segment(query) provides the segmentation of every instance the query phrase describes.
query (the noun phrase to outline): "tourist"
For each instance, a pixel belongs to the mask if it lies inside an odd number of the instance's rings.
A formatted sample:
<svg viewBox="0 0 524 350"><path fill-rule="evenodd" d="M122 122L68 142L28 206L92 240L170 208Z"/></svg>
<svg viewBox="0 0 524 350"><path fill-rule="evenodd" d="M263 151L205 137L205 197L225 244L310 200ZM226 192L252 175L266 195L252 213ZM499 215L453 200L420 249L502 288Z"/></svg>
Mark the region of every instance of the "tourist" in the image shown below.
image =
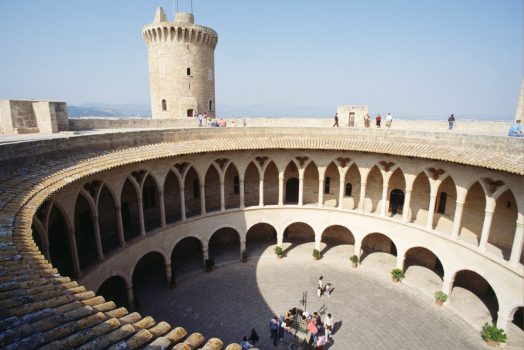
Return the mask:
<svg viewBox="0 0 524 350"><path fill-rule="evenodd" d="M333 127L339 127L338 120L338 113L336 113L334 117L335 123L334 121Z"/></svg>
<svg viewBox="0 0 524 350"><path fill-rule="evenodd" d="M366 113L366 115L364 117L364 124L365 128L369 128L370 126L370 117L368 113Z"/></svg>
<svg viewBox="0 0 524 350"><path fill-rule="evenodd" d="M454 114L450 114L452 115L448 118L448 122L449 130L452 130L453 126L454 126L455 120Z"/></svg>
<svg viewBox="0 0 524 350"><path fill-rule="evenodd" d="M328 342L330 341L329 338L331 336L333 329L334 322L332 316L329 312L327 316L325 316L324 321L325 337L325 341Z"/></svg>
<svg viewBox="0 0 524 350"><path fill-rule="evenodd" d="M274 346L277 346L277 342L279 323L278 318L276 315L271 319L270 324L270 332L272 341Z"/></svg>
<svg viewBox="0 0 524 350"><path fill-rule="evenodd" d="M316 350L323 350L323 347L325 343L325 338L321 331L320 333L319 331L319 335L317 339L315 344L316 348Z"/></svg>
<svg viewBox="0 0 524 350"><path fill-rule="evenodd" d="M325 288L324 294L328 294L327 295L329 298L333 289L331 283L327 283L325 287Z"/></svg>
<svg viewBox="0 0 524 350"><path fill-rule="evenodd" d="M393 120L391 113L388 112L387 116L386 117L386 127L389 128L390 128L392 123L392 118Z"/></svg>
<svg viewBox="0 0 524 350"><path fill-rule="evenodd" d="M378 114L375 120L376 122L376 127L379 128L381 127L381 120L382 118L380 114Z"/></svg>
<svg viewBox="0 0 524 350"><path fill-rule="evenodd" d="M508 132L508 136L513 137L523 137L523 131L521 123L521 120L516 120L513 126L512 125Z"/></svg>
<svg viewBox="0 0 524 350"><path fill-rule="evenodd" d="M254 328L252 328L251 331L250 335L248 339L251 344L253 344L253 346L256 346L256 344L259 340L259 337Z"/></svg>
<svg viewBox="0 0 524 350"><path fill-rule="evenodd" d="M282 315L280 318L278 332L278 339L281 341L279 342L283 342L284 335L284 331L286 326L286 324Z"/></svg>
<svg viewBox="0 0 524 350"><path fill-rule="evenodd" d="M208 122L208 117L207 112L204 112L203 118L204 120L204 126L207 126Z"/></svg>
<svg viewBox="0 0 524 350"><path fill-rule="evenodd" d="M248 350L253 348L254 346L248 340L246 336L244 336L242 341L240 345L241 345L242 349L243 350Z"/></svg>
<svg viewBox="0 0 524 350"><path fill-rule="evenodd" d="M323 276L320 276L318 282L318 286L320 290L320 295L318 296L321 296L322 295L324 291L323 280Z"/></svg>
<svg viewBox="0 0 524 350"><path fill-rule="evenodd" d="M201 127L203 126L203 116L200 112L198 115L198 126Z"/></svg>
<svg viewBox="0 0 524 350"><path fill-rule="evenodd" d="M312 335L314 343L315 341L316 343L318 333L318 329L316 325L315 324L315 320L310 320L307 325L307 331Z"/></svg>
<svg viewBox="0 0 524 350"><path fill-rule="evenodd" d="M244 119L243 117L242 122L243 127L246 127L247 123L245 117Z"/></svg>

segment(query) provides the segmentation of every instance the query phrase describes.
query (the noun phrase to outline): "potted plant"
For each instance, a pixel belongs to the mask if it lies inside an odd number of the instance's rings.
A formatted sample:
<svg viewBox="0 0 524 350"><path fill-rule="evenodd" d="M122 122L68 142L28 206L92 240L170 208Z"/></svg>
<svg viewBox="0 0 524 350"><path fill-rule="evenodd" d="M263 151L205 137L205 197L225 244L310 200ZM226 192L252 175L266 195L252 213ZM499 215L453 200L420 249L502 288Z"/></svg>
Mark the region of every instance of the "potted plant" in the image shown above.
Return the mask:
<svg viewBox="0 0 524 350"><path fill-rule="evenodd" d="M493 347L501 343L506 343L506 339L507 337L503 330L498 328L497 328L496 324L494 324L490 325L486 322L483 327L481 333L481 335L483 339L488 345Z"/></svg>
<svg viewBox="0 0 524 350"><path fill-rule="evenodd" d="M442 306L442 305L447 299L447 294L442 291L438 291L434 293L435 301L437 305Z"/></svg>
<svg viewBox="0 0 524 350"><path fill-rule="evenodd" d="M359 259L357 255L353 255L351 257L350 255L350 260L352 263L352 265L355 269L358 265Z"/></svg>
<svg viewBox="0 0 524 350"><path fill-rule="evenodd" d="M314 249L312 255L315 260L319 260L321 257L320 251L318 249Z"/></svg>
<svg viewBox="0 0 524 350"><path fill-rule="evenodd" d="M401 269L397 268L394 268L391 272L392 280L395 282L401 282L401 280L405 277L404 273Z"/></svg>
<svg viewBox="0 0 524 350"><path fill-rule="evenodd" d="M282 258L284 254L283 250L281 246L276 246L275 249L275 253L280 260Z"/></svg>
<svg viewBox="0 0 524 350"><path fill-rule="evenodd" d="M205 271L208 272L212 271L212 270L214 266L214 262L213 258L209 258L205 260Z"/></svg>
<svg viewBox="0 0 524 350"><path fill-rule="evenodd" d="M246 249L242 250L241 255L241 261L243 262L247 262L248 256L248 254L246 250L244 250Z"/></svg>

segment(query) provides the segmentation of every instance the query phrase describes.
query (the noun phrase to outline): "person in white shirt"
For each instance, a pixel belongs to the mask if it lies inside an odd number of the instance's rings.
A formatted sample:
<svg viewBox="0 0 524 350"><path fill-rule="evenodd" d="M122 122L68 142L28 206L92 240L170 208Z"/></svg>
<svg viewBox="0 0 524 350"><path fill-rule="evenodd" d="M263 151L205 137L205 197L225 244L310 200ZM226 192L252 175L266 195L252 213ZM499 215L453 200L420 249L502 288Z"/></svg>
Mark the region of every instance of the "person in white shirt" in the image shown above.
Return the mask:
<svg viewBox="0 0 524 350"><path fill-rule="evenodd" d="M390 128L392 123L392 118L393 120L391 113L388 113L386 117L386 127L389 128Z"/></svg>
<svg viewBox="0 0 524 350"><path fill-rule="evenodd" d="M329 312L328 314L324 319L325 339L326 343L327 342L331 341L329 339L331 335L333 330L334 322L332 315Z"/></svg>

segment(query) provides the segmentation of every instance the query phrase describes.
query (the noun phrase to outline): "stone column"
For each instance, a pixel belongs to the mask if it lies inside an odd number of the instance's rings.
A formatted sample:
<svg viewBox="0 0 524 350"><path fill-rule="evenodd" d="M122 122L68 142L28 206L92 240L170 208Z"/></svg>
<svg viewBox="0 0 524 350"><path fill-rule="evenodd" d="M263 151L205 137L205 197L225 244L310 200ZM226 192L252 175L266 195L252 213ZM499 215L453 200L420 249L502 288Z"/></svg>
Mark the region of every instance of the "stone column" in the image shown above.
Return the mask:
<svg viewBox="0 0 524 350"><path fill-rule="evenodd" d="M358 209L362 212L364 212L365 206L365 202L366 186L366 182L361 182L361 188L359 202Z"/></svg>
<svg viewBox="0 0 524 350"><path fill-rule="evenodd" d="M400 269L404 271L404 267L405 253L404 251L400 252L397 252L396 267L396 268Z"/></svg>
<svg viewBox="0 0 524 350"><path fill-rule="evenodd" d="M446 303L450 301L451 297L452 289L454 280L452 279L446 275L445 275L443 279L442 286L442 293L443 291L446 295L447 293L448 298Z"/></svg>
<svg viewBox="0 0 524 350"><path fill-rule="evenodd" d="M209 250L207 246L203 246L203 266L205 266L205 262L209 257Z"/></svg>
<svg viewBox="0 0 524 350"><path fill-rule="evenodd" d="M499 310L497 314L498 315L496 325L498 326L496 327L505 331L503 332L507 332L508 330L508 326L510 325L511 321L511 320L507 318L506 314Z"/></svg>
<svg viewBox="0 0 524 350"><path fill-rule="evenodd" d="M185 188L182 186L180 189L180 199L181 221L186 221L186 213L185 194Z"/></svg>
<svg viewBox="0 0 524 350"><path fill-rule="evenodd" d="M403 223L408 223L409 219L409 215L411 196L412 190L410 189L406 189L403 207L402 220Z"/></svg>
<svg viewBox="0 0 524 350"><path fill-rule="evenodd" d="M341 176L339 183L339 187L338 204L338 208L341 209L343 208L343 200L345 192L345 177L344 180Z"/></svg>
<svg viewBox="0 0 524 350"><path fill-rule="evenodd" d="M277 232L277 246L283 247L283 232Z"/></svg>
<svg viewBox="0 0 524 350"><path fill-rule="evenodd" d="M74 228L70 228L69 230L68 228L68 233L70 245L70 249L71 255L73 262L73 267L75 274L75 276L79 276L81 272L80 267L79 259L77 250L77 246Z"/></svg>
<svg viewBox="0 0 524 350"><path fill-rule="evenodd" d="M318 207L321 208L323 207L324 193L324 184L325 178L323 177L319 177L318 197Z"/></svg>
<svg viewBox="0 0 524 350"><path fill-rule="evenodd" d="M205 215L206 213L206 208L205 189L205 184L201 183L200 186L200 197L201 211L201 215Z"/></svg>
<svg viewBox="0 0 524 350"><path fill-rule="evenodd" d="M239 177L239 193L240 209L244 209L245 207L245 190L244 185L245 187L244 178Z"/></svg>
<svg viewBox="0 0 524 350"><path fill-rule="evenodd" d="M284 174L283 172L279 172L279 183L278 204L279 206L283 206L284 204Z"/></svg>
<svg viewBox="0 0 524 350"><path fill-rule="evenodd" d="M299 193L298 204L299 206L303 206L303 194L304 176L303 171L299 173Z"/></svg>
<svg viewBox="0 0 524 350"><path fill-rule="evenodd" d="M98 260L102 260L104 257L102 245L101 240L99 224L99 219L97 214L96 213L93 217L94 229L96 246L97 250L97 256Z"/></svg>
<svg viewBox="0 0 524 350"><path fill-rule="evenodd" d="M119 244L121 247L125 245L125 237L124 233L122 217L121 212L121 207L119 204L116 208L116 213L117 227L119 242Z"/></svg>
<svg viewBox="0 0 524 350"><path fill-rule="evenodd" d="M492 219L493 215L493 211L490 211L486 210L485 213L481 235L480 239L479 246L480 251L485 252L486 250L487 242L488 242Z"/></svg>
<svg viewBox="0 0 524 350"><path fill-rule="evenodd" d="M165 276L166 286L169 287L170 287L171 282L172 278L171 262L165 264Z"/></svg>
<svg viewBox="0 0 524 350"><path fill-rule="evenodd" d="M245 239L241 239L240 244L240 260L242 260L242 251L244 250L248 251L246 249L246 241Z"/></svg>
<svg viewBox="0 0 524 350"><path fill-rule="evenodd" d="M456 206L455 210L453 226L452 231L451 238L455 240L458 239L461 227L461 223L463 211L464 203L465 205L465 200L467 193L467 189L464 189L460 187L461 188L457 188L457 193Z"/></svg>
<svg viewBox="0 0 524 350"><path fill-rule="evenodd" d="M433 222L437 193L437 189L435 189L435 193L432 188L430 195L430 199L427 218L426 227L427 230L432 230L433 228Z"/></svg>
<svg viewBox="0 0 524 350"><path fill-rule="evenodd" d="M167 226L166 221L165 202L164 201L164 191L159 191L159 203L160 211L161 227L165 227Z"/></svg>
<svg viewBox="0 0 524 350"><path fill-rule="evenodd" d="M143 202L142 196L141 193L138 199L139 218L140 228L140 235L143 236L146 234L144 217Z"/></svg>
<svg viewBox="0 0 524 350"><path fill-rule="evenodd" d="M320 251L321 239L321 237L316 235L315 233L315 249L319 251Z"/></svg>
<svg viewBox="0 0 524 350"><path fill-rule="evenodd" d="M382 196L382 201L381 205L380 214L382 216L386 216L387 208L387 198L388 188L388 184L386 180L384 180Z"/></svg>
<svg viewBox="0 0 524 350"><path fill-rule="evenodd" d="M355 240L354 251L354 255L356 255L359 259L360 261L361 251L361 243L363 243L359 240Z"/></svg>
<svg viewBox="0 0 524 350"><path fill-rule="evenodd" d="M133 285L131 284L126 288L127 300L129 306L129 310L131 311L135 309L134 304L134 300Z"/></svg>
<svg viewBox="0 0 524 350"><path fill-rule="evenodd" d="M220 179L220 211L225 211L225 194L224 183L224 179Z"/></svg>
<svg viewBox="0 0 524 350"><path fill-rule="evenodd" d="M259 183L259 206L263 207L264 205L264 177L262 176L260 176Z"/></svg>
<svg viewBox="0 0 524 350"><path fill-rule="evenodd" d="M516 266L518 265L522 253L522 249L524 241L524 224L521 216L519 214L519 219L517 220L515 233L509 262L511 265Z"/></svg>

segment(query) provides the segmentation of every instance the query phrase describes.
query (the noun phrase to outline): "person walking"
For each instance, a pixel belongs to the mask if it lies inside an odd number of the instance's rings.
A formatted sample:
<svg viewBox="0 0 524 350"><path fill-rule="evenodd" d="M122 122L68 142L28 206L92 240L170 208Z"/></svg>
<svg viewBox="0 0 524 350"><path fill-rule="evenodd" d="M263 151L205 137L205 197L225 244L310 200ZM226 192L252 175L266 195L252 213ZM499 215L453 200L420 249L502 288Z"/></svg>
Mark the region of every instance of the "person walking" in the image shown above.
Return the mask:
<svg viewBox="0 0 524 350"><path fill-rule="evenodd" d="M253 348L254 346L248 340L246 336L244 336L242 341L240 345L241 345L242 349L243 350L248 350Z"/></svg>
<svg viewBox="0 0 524 350"><path fill-rule="evenodd" d="M370 117L368 113L366 113L366 115L364 117L364 124L365 128L369 128L370 126Z"/></svg>
<svg viewBox="0 0 524 350"><path fill-rule="evenodd" d="M448 117L448 122L449 130L452 130L455 122L455 119L454 114L451 114L449 118Z"/></svg>
<svg viewBox="0 0 524 350"><path fill-rule="evenodd" d="M278 331L279 325L279 321L277 316L276 315L271 319L270 324L270 330L271 338L275 347L277 346Z"/></svg>
<svg viewBox="0 0 524 350"><path fill-rule="evenodd" d="M516 120L513 126L509 129L508 134L508 136L513 137L523 137L523 131L522 127L521 122L520 120Z"/></svg>
<svg viewBox="0 0 524 350"><path fill-rule="evenodd" d="M251 330L251 331L250 335L248 339L253 346L255 346L258 341L259 341L259 337L257 333L253 327Z"/></svg>
<svg viewBox="0 0 524 350"><path fill-rule="evenodd" d="M319 293L316 294L320 297L324 292L323 280L323 276L320 276L318 282L318 287Z"/></svg>
<svg viewBox="0 0 524 350"><path fill-rule="evenodd" d="M334 323L332 315L329 312L326 317L325 315L324 321L325 337L325 342L329 342L331 340L329 339L332 333Z"/></svg>
<svg viewBox="0 0 524 350"><path fill-rule="evenodd" d="M334 117L335 123L334 121L333 127L339 127L338 120L338 113L336 113Z"/></svg>
<svg viewBox="0 0 524 350"><path fill-rule="evenodd" d="M389 128L391 127L392 121L393 119L391 113L388 112L387 116L386 117L386 127Z"/></svg>
<svg viewBox="0 0 524 350"><path fill-rule="evenodd" d="M381 127L381 122L382 118L380 114L378 114L375 120L376 122L376 127L379 128Z"/></svg>

